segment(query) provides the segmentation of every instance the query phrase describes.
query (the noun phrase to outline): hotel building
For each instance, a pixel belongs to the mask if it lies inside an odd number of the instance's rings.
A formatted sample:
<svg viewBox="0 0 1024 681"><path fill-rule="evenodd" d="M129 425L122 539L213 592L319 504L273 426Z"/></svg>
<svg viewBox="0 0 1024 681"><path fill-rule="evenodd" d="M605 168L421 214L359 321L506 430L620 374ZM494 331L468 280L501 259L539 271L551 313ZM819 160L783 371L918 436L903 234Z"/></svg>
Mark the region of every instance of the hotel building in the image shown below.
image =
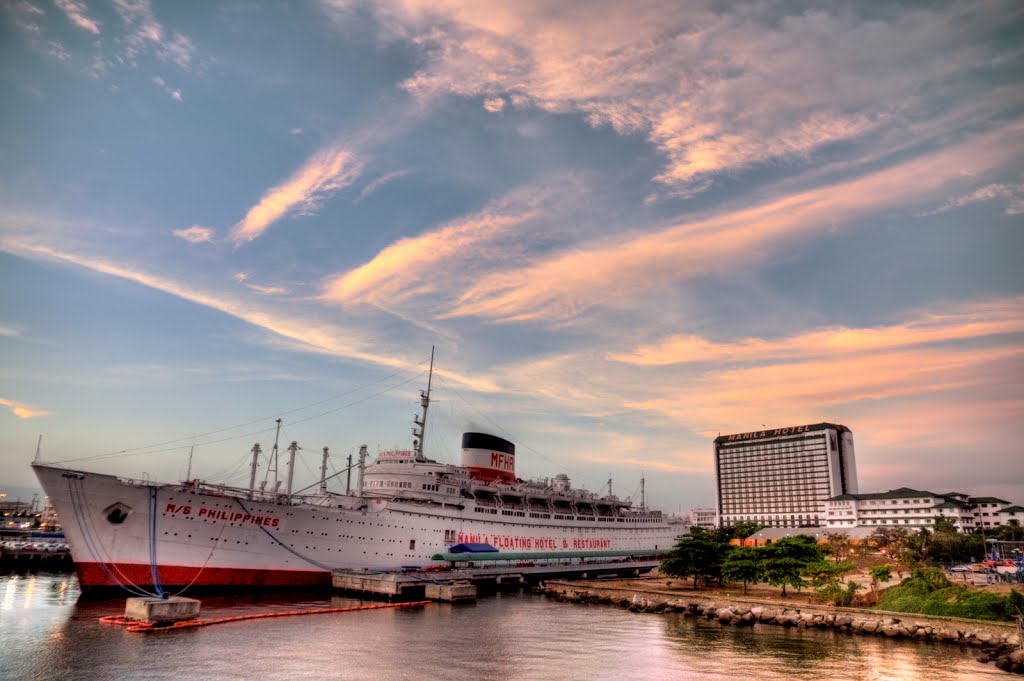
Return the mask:
<svg viewBox="0 0 1024 681"><path fill-rule="evenodd" d="M843 425L821 423L719 436L714 440L714 459L716 479L718 520L724 527L740 521L753 521L768 527L817 527L825 524L824 500L841 495L858 493L852 432Z"/></svg>

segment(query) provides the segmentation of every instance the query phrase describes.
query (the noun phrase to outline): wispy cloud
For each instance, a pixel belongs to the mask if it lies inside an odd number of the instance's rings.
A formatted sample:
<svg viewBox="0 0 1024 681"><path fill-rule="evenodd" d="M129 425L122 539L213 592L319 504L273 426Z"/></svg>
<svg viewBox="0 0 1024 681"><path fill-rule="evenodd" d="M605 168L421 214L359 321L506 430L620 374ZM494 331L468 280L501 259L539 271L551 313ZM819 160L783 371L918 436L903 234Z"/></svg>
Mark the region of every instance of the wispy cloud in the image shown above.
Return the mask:
<svg viewBox="0 0 1024 681"><path fill-rule="evenodd" d="M689 378L687 387L673 390L664 385L644 396L635 391L626 406L631 409L650 410L668 418L689 424L698 432L709 435L717 431L743 430L752 424L767 422L779 424L806 422L808 415L820 415L826 418L842 413L850 414L872 403L896 404L908 400L924 401L954 397L962 401L969 395L987 394L989 400L1021 405L1017 389L1005 372L1022 360L1024 349L1008 344L997 348L916 348L912 350L835 357L715 370ZM934 423L934 429L944 429L940 423Z"/></svg>
<svg viewBox="0 0 1024 681"><path fill-rule="evenodd" d="M969 76L979 63L999 59L1000 49L988 37L1006 19L1002 5L937 6L855 11L834 7L787 13L761 6L740 12L722 12L713 2L666 3L655 0L624 3L600 2L587 12L566 12L556 0L460 2L456 0L385 0L367 4L379 19L386 37L409 42L422 52L425 65L403 85L425 101L447 93L469 98L483 97L487 110L533 107L556 113L577 112L595 126L609 126L622 134L644 134L663 154L667 163L655 180L675 192L689 194L708 186L714 177L743 170L764 162L804 158L829 145L862 137L880 128L897 127L935 115L931 102L921 95L923 87ZM351 0L324 0L325 7L341 22L355 19Z"/></svg>
<svg viewBox="0 0 1024 681"><path fill-rule="evenodd" d="M374 180L365 186L361 191L356 201L357 203L363 200L381 187L393 181L409 175L415 172L411 167L390 172Z"/></svg>
<svg viewBox="0 0 1024 681"><path fill-rule="evenodd" d="M26 0L16 0L0 4L0 9L11 17L16 27L28 36L39 36L42 31L41 21L46 13L41 7Z"/></svg>
<svg viewBox="0 0 1024 681"><path fill-rule="evenodd" d="M171 87L164 81L162 77L156 76L151 79L152 81L167 93L170 97L176 101L182 101L182 95L180 90Z"/></svg>
<svg viewBox="0 0 1024 681"><path fill-rule="evenodd" d="M0 336L16 338L20 337L22 335L20 329L0 325Z"/></svg>
<svg viewBox="0 0 1024 681"><path fill-rule="evenodd" d="M483 108L490 113L496 113L500 112L505 108L506 100L501 97L493 97L489 98L485 98L483 102Z"/></svg>
<svg viewBox="0 0 1024 681"><path fill-rule="evenodd" d="M423 296L454 287L456 281L474 279L487 269L488 264L511 261L524 257L526 247L532 239L529 234L539 231L537 220L551 215L557 201L575 194L568 185L579 186L571 178L533 185L511 192L504 198L490 202L481 210L416 236L401 239L380 251L372 260L325 283L323 296L325 300L342 303L368 303L392 307L414 296ZM433 276L442 269L448 273L445 277Z"/></svg>
<svg viewBox="0 0 1024 681"><path fill-rule="evenodd" d="M520 269L493 272L477 280L446 315L451 316L480 316L503 320L561 320L595 306L619 303L650 289L702 277L722 268L764 257L799 239L844 225L856 219L893 210L914 209L944 193L948 193L970 178L1002 169L1019 159L1019 138L1024 122L1018 119L974 139L844 182L791 194L751 207L728 210L658 229L639 229L635 232L573 245L573 249L554 253Z"/></svg>
<svg viewBox="0 0 1024 681"><path fill-rule="evenodd" d="M0 249L23 257L32 257L81 267L106 275L123 279L173 295L189 302L222 312L274 335L291 350L343 357L385 367L407 370L419 370L418 362L395 352L382 352L379 340L371 338L359 329L345 327L323 320L323 316L315 311L307 315L295 312L293 306L267 307L249 299L202 289L165 276L150 273L101 258L62 251L48 246L15 239L0 240ZM495 390L495 386L484 379L461 375L455 371L445 371L444 375L462 384L488 390Z"/></svg>
<svg viewBox="0 0 1024 681"><path fill-rule="evenodd" d="M15 416L20 419L28 419L52 415L52 412L39 409L33 406L11 400L4 398L0 398L0 406L7 408Z"/></svg>
<svg viewBox="0 0 1024 681"><path fill-rule="evenodd" d="M778 339L745 338L737 341L717 342L694 335L676 335L626 353L608 353L608 359L638 366L662 366L693 363L756 362L874 353L949 341L983 338L989 336L1024 332L1024 296L986 302L951 306L938 313L927 313L903 323L865 328L838 328L820 329Z"/></svg>
<svg viewBox="0 0 1024 681"><path fill-rule="evenodd" d="M994 183L980 188L972 192L947 201L936 209L916 214L920 218L939 214L964 207L971 204L1002 199L1007 200L1007 206L1005 210L1005 215L1016 215L1024 213L1024 185L1019 184L1013 185L1001 183Z"/></svg>
<svg viewBox="0 0 1024 681"><path fill-rule="evenodd" d="M290 293L290 289L282 286L270 286L257 284L249 281L249 275L243 272L239 272L234 275L235 280L247 288L263 295L285 295Z"/></svg>
<svg viewBox="0 0 1024 681"><path fill-rule="evenodd" d="M336 146L323 149L315 154L284 182L266 191L260 200L232 230L231 238L237 245L256 239L272 224L290 213L305 215L314 214L323 202L341 189L351 184L361 172L361 164L350 149L343 146Z"/></svg>
<svg viewBox="0 0 1024 681"><path fill-rule="evenodd" d="M152 49L159 59L173 63L183 70L190 70L195 49L188 37L176 31L167 32L155 16L150 0L114 0L114 5L124 24L127 32L124 41L127 47L126 53L129 60L133 61L145 50Z"/></svg>
<svg viewBox="0 0 1024 681"><path fill-rule="evenodd" d="M173 235L183 239L188 242L194 244L210 242L213 240L214 233L212 229L196 225L185 229L181 229L173 231Z"/></svg>
<svg viewBox="0 0 1024 681"><path fill-rule="evenodd" d="M100 35L100 24L88 16L88 8L85 3L80 0L54 0L55 4L67 17L74 25L83 30L96 35Z"/></svg>

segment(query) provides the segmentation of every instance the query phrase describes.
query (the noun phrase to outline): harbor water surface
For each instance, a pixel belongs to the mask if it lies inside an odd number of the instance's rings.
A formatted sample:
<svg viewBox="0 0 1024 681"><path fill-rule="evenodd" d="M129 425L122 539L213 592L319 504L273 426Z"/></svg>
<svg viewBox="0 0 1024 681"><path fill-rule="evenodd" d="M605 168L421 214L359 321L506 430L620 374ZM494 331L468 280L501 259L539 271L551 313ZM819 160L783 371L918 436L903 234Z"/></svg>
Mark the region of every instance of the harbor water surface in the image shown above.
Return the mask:
<svg viewBox="0 0 1024 681"><path fill-rule="evenodd" d="M1009 678L992 666L975 662L975 649L928 643L767 626L737 628L675 615L634 613L610 606L563 604L539 595L509 594L486 597L471 605L432 604L414 609L389 609L242 621L174 632L142 634L98 622L101 616L123 613L124 599L79 602L77 581L71 574L0 575L0 680L78 681L139 679L177 681L216 679L274 680L319 679L443 679L447 681L490 679L642 679L646 681L677 679L920 679L939 680ZM348 605L359 601L323 596L263 595L202 596L203 618L246 613Z"/></svg>

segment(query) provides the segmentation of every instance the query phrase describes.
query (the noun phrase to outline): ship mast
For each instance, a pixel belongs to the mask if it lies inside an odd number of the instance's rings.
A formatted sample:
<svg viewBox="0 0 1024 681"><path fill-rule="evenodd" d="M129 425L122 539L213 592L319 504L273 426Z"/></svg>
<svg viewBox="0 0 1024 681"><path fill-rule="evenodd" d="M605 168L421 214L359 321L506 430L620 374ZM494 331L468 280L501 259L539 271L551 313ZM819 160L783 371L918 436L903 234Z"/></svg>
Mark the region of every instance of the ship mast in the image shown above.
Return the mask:
<svg viewBox="0 0 1024 681"><path fill-rule="evenodd" d="M255 482L258 464L258 458L261 451L260 445L259 443L255 443L252 448L253 457L251 465L248 499L252 500L255 496Z"/></svg>
<svg viewBox="0 0 1024 681"><path fill-rule="evenodd" d="M421 392L421 396L422 416L418 418L414 416L414 422L415 426L412 431L415 438L413 444L414 448L415 458L418 461L424 461L423 449L425 429L430 398L435 347L432 346L430 365L428 376L428 385L426 390Z"/></svg>

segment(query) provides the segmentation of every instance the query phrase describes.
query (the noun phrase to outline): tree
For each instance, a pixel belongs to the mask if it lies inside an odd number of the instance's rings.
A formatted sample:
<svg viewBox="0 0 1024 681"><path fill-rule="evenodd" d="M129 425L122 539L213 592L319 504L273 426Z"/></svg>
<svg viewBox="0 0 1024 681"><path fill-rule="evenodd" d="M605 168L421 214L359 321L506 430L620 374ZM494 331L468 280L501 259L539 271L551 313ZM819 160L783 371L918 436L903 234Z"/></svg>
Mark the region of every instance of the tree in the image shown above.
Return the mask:
<svg viewBox="0 0 1024 681"><path fill-rule="evenodd" d="M693 528L690 533L681 539L660 564L660 571L667 576L682 578L694 577L694 588L697 588L698 580L702 577L706 582L716 578L722 580L722 566L726 556L733 547L728 544L728 540L722 541L721 532L710 533L701 528Z"/></svg>
<svg viewBox="0 0 1024 681"><path fill-rule="evenodd" d="M909 537L909 533L905 528L897 527L880 527L875 529L867 540L884 555L900 559L908 543Z"/></svg>
<svg viewBox="0 0 1024 681"><path fill-rule="evenodd" d="M802 575L811 564L823 561L823 554L813 538L805 535L798 535L784 538L762 549L764 558L764 577L769 584L782 587L782 595L786 596L786 586L801 588L804 584Z"/></svg>
<svg viewBox="0 0 1024 681"><path fill-rule="evenodd" d="M877 565L869 568L869 575L871 578L871 585L872 591L877 590L879 583L888 583L892 578L892 574L890 566L886 565Z"/></svg>
<svg viewBox="0 0 1024 681"><path fill-rule="evenodd" d="M752 521L737 521L732 527L732 532L734 537L741 540L744 540L765 527L759 523Z"/></svg>
<svg viewBox="0 0 1024 681"><path fill-rule="evenodd" d="M722 577L728 581L742 581L744 596L747 592L747 583L756 583L762 579L763 571L762 549L741 546L734 549L727 554L722 566Z"/></svg>
<svg viewBox="0 0 1024 681"><path fill-rule="evenodd" d="M825 533L825 538L834 558L837 562L842 561L849 557L853 547L853 541L847 533L841 532Z"/></svg>
<svg viewBox="0 0 1024 681"><path fill-rule="evenodd" d="M955 521L945 516L939 515L934 518L934 530L936 534L942 533L945 534L956 534L958 531Z"/></svg>
<svg viewBox="0 0 1024 681"><path fill-rule="evenodd" d="M998 528L998 533L997 538L1002 541L1010 541L1015 542L1024 540L1024 528L1022 528L1020 520L1016 519L1009 519L1006 524Z"/></svg>
<svg viewBox="0 0 1024 681"><path fill-rule="evenodd" d="M849 604L855 594L856 586L844 590L841 585L842 576L856 566L850 561L831 561L823 559L807 566L803 574L808 577L819 596L826 600L832 601L835 605Z"/></svg>

